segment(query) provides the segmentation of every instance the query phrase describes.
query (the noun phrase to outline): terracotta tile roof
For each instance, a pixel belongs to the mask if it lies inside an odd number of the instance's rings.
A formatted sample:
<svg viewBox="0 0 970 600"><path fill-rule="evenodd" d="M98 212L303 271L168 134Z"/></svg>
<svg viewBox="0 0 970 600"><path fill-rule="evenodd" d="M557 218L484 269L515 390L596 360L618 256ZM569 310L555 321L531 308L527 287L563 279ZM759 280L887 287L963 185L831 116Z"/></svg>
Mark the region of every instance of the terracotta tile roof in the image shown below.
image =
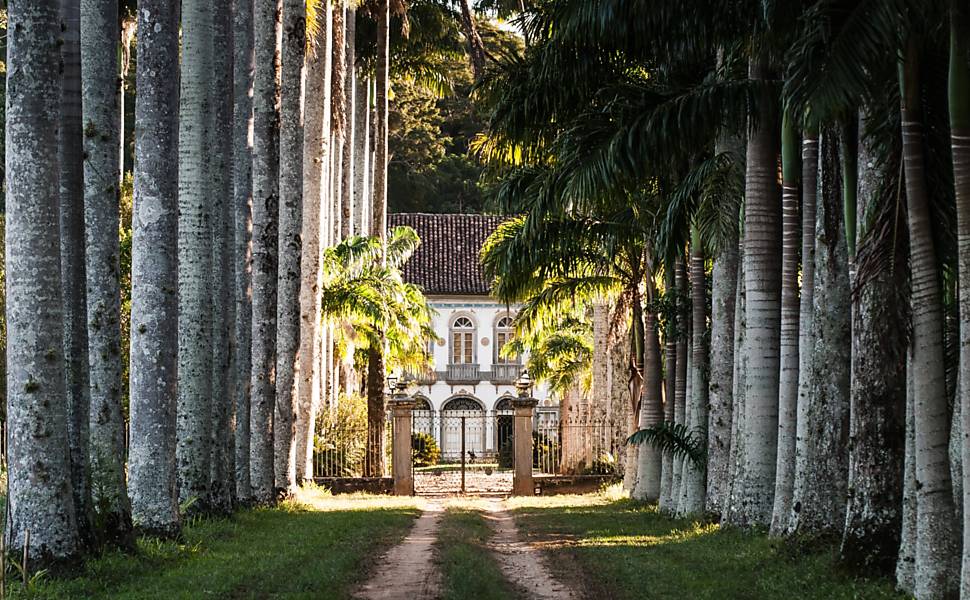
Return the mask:
<svg viewBox="0 0 970 600"><path fill-rule="evenodd" d="M485 240L507 218L496 216L456 214L398 213L389 215L389 227L406 225L414 228L421 240L421 244L415 254L405 266L403 275L407 282L421 286L427 295L489 295L490 282L486 280L479 262L479 252Z"/></svg>

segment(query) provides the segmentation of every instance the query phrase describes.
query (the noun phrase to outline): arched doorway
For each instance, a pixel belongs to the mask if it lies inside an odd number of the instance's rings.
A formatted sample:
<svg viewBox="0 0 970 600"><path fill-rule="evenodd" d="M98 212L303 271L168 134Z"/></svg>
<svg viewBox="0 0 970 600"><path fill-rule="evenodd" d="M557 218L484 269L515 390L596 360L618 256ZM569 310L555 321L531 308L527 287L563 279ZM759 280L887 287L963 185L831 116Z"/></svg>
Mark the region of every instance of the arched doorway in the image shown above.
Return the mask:
<svg viewBox="0 0 970 600"><path fill-rule="evenodd" d="M462 458L462 442L464 437L465 459L469 462L474 462L484 456L485 446L485 413L484 406L476 399L470 396L458 396L450 399L442 407L440 416L441 424L441 445L442 461L460 462Z"/></svg>
<svg viewBox="0 0 970 600"><path fill-rule="evenodd" d="M417 395L413 397L415 405L412 411L412 433L421 433L434 436L433 417L433 411L429 399L421 395Z"/></svg>
<svg viewBox="0 0 970 600"><path fill-rule="evenodd" d="M511 447L514 428L514 412L511 401L512 396L504 396L498 400L495 406L494 415L494 448L498 454L500 467L507 466L503 464L503 454L507 454L511 458Z"/></svg>

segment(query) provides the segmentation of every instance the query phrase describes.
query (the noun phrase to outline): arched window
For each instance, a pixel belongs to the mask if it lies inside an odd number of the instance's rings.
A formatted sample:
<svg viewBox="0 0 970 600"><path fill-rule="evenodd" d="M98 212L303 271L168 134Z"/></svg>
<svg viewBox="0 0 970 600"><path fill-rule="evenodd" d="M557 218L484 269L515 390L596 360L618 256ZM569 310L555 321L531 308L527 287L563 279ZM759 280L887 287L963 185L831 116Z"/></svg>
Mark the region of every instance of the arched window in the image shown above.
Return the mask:
<svg viewBox="0 0 970 600"><path fill-rule="evenodd" d="M453 321L451 329L452 343L452 352L451 354L452 364L475 364L475 325L469 317L460 316Z"/></svg>
<svg viewBox="0 0 970 600"><path fill-rule="evenodd" d="M499 318L496 322L494 336L495 343L494 346L494 356L493 360L495 364L519 364L519 357L502 357L502 348L512 340L514 329L514 322L512 316L506 315Z"/></svg>

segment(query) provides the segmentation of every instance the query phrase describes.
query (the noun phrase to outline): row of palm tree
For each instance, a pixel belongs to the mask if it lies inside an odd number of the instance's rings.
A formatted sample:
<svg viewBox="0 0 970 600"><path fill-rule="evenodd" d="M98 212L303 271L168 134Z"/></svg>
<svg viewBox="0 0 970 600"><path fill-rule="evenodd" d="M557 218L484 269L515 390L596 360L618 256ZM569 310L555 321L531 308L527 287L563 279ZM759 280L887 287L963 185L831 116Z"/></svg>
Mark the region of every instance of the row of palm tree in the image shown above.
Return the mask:
<svg viewBox="0 0 970 600"><path fill-rule="evenodd" d="M519 20L530 43L525 52L493 60L477 91L490 110L488 130L476 146L501 179L497 196L504 210L524 216L492 237L482 256L500 298L527 302L519 323L525 332L565 311L593 314L597 306L612 305L612 328L628 334L630 433L644 442L625 462L625 482L635 498L659 502L662 510L684 515L714 514L724 525L769 528L774 536L841 537L841 559L849 565L894 574L900 588L921 598L970 597L970 547L964 502L970 489L967 392L969 285L967 134L970 118L970 71L965 10L960 2L891 0L724 1L697 3L614 0L552 0L533 7Z"/></svg>
<svg viewBox="0 0 970 600"><path fill-rule="evenodd" d="M341 366L340 337L353 328L324 292L333 290L341 240L386 262L382 303L397 295L401 309L371 326L366 392L383 415L384 352L414 358L400 347L419 342L429 314L420 293L400 282L399 266L417 245L416 235L401 231L385 243L388 87L391 31L407 18L401 1L237 0L222 8L206 1L141 0L136 8L118 0L9 2L7 149L7 310L9 356L7 550L30 553L32 565L67 563L104 544L133 549L135 532L176 537L186 515L230 512L249 503L272 504L311 476L314 413L322 403L353 384L354 374ZM136 26L136 97L129 395L123 391L119 238L122 132L120 75L126 72ZM420 67L421 51L408 55Z"/></svg>

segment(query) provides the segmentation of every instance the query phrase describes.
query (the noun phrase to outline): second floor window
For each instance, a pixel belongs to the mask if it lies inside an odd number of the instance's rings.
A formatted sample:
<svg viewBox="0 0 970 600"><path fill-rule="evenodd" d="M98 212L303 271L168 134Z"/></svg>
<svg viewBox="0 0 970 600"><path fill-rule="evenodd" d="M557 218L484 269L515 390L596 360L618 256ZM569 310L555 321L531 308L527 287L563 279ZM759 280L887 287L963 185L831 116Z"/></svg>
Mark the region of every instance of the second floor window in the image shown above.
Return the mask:
<svg viewBox="0 0 970 600"><path fill-rule="evenodd" d="M467 317L459 317L454 320L451 330L452 346L452 364L473 364L475 361L474 344L475 336L475 326L471 319Z"/></svg>
<svg viewBox="0 0 970 600"><path fill-rule="evenodd" d="M514 328L513 320L511 316L502 316L496 323L494 340L495 355L494 360L495 364L518 364L518 357L513 357L507 358L502 356L502 350L512 339Z"/></svg>

